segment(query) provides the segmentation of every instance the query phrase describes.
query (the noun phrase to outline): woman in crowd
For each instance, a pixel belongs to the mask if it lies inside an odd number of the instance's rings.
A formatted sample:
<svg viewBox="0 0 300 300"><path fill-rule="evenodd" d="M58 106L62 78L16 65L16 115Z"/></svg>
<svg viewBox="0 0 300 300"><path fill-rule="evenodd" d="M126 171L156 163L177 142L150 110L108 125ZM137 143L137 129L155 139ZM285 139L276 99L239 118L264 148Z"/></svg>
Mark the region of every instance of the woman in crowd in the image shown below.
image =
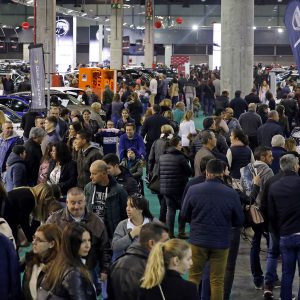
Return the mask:
<svg viewBox="0 0 300 300"><path fill-rule="evenodd" d="M182 300L186 299L193 300L199 299L196 285L194 283L184 280L181 276L188 272L193 263L192 260L192 252L188 243L182 240L176 239L171 239L164 243L158 242L151 251L149 256L141 286L141 294L139 300L167 299L178 300Z"/></svg>
<svg viewBox="0 0 300 300"><path fill-rule="evenodd" d="M63 232L62 239L62 245L61 250L49 269L41 285L42 288L38 290L38 296L54 295L62 299L85 300L97 300L95 289L89 272L85 265L85 260L91 248L91 232L82 225L75 222L66 226Z"/></svg>
<svg viewBox="0 0 300 300"><path fill-rule="evenodd" d="M118 126L117 125L117 121L121 118L121 113L124 106L123 102L121 102L121 99L120 94L118 94L116 93L113 98L112 105L112 109L111 118L114 123L114 127Z"/></svg>
<svg viewBox="0 0 300 300"><path fill-rule="evenodd" d="M168 110L164 112L163 115L167 120L168 118L169 123L173 128L176 135L178 134L179 130L179 125L175 120L174 122L173 114L171 110Z"/></svg>
<svg viewBox="0 0 300 300"><path fill-rule="evenodd" d="M153 143L150 152L148 159L148 171L149 177L150 179L154 177L154 176L158 176L159 168L159 160L160 156L164 153L168 145L169 139L173 138L174 132L173 128L169 125L163 125L161 128L161 134L160 138ZM162 223L166 221L166 216L167 210L166 203L162 194L157 194L158 200L159 198L160 208L160 214L159 219Z"/></svg>
<svg viewBox="0 0 300 300"><path fill-rule="evenodd" d="M60 250L61 244L61 236L62 234L60 228L55 224L45 224L38 227L33 237L33 246L32 251L28 252L25 257L25 269L23 279L23 283L22 287L25 300L32 300L37 299L37 290L41 283L43 279L45 274L49 268L51 264L56 257Z"/></svg>
<svg viewBox="0 0 300 300"><path fill-rule="evenodd" d="M48 174L48 184L57 184L61 190L62 196L66 196L67 192L70 188L75 187L77 183L77 167L76 162L72 160L71 154L68 147L65 143L60 142L52 146L51 155L52 159L49 165Z"/></svg>
<svg viewBox="0 0 300 300"><path fill-rule="evenodd" d="M128 218L120 222L115 230L112 242L112 248L115 253L116 258L124 253L131 244L138 239L140 232L142 226L154 220L159 221L154 218L149 209L149 204L147 200L142 196L138 194L131 194L128 198L126 210Z"/></svg>
<svg viewBox="0 0 300 300"><path fill-rule="evenodd" d="M82 129L82 127L80 123L78 122L74 122L69 125L69 127L68 138L66 143L70 152L71 152L72 158L72 159L76 161L78 154L78 153L75 149L74 144L76 137L78 131Z"/></svg>
<svg viewBox="0 0 300 300"><path fill-rule="evenodd" d="M296 141L292 138L287 138L285 141L285 146L284 146L287 152L297 152L297 145Z"/></svg>
<svg viewBox="0 0 300 300"><path fill-rule="evenodd" d="M242 130L236 128L232 130L230 137L231 146L228 150L226 155L230 169L230 174L233 178L238 179L240 179L241 173L240 175L240 170L243 166L244 167L250 163L254 163L254 157L252 152L248 145L248 137L244 134Z"/></svg>
<svg viewBox="0 0 300 300"><path fill-rule="evenodd" d="M176 77L174 77L171 82L171 85L169 89L169 95L172 101L172 102L173 108L179 100L179 90L178 81Z"/></svg>
<svg viewBox="0 0 300 300"><path fill-rule="evenodd" d="M159 104L161 109L160 112L163 116L164 112L169 111L173 110L172 109L172 101L169 99L166 99L162 100Z"/></svg>
<svg viewBox="0 0 300 300"><path fill-rule="evenodd" d="M99 126L96 120L91 119L91 113L88 109L84 109L82 113L83 119L82 125L83 129L84 129L92 134L93 137L98 132Z"/></svg>
<svg viewBox="0 0 300 300"><path fill-rule="evenodd" d="M290 135L290 130L289 125L288 118L285 114L285 109L283 105L277 105L276 108L277 113L278 111L279 118L279 122L278 122L281 127L282 127L283 131L285 137L289 137Z"/></svg>
<svg viewBox="0 0 300 300"><path fill-rule="evenodd" d="M101 104L98 102L94 102L91 106L91 115L90 117L91 119L96 121L99 127L100 128L104 128L106 117L106 113L105 111L101 109Z"/></svg>
<svg viewBox="0 0 300 300"><path fill-rule="evenodd" d="M46 147L46 149L41 161L40 164L38 175L38 177L37 184L44 183L48 182L47 181L48 172L49 166L51 159L51 155L53 143L49 143Z"/></svg>
<svg viewBox="0 0 300 300"><path fill-rule="evenodd" d="M32 236L39 224L39 222L45 222L50 214L52 212L61 208L57 201L60 195L56 195L52 186L43 183L33 187L22 187L14 189L7 194L7 201L0 203L0 207L3 207L2 217L8 222L13 232L15 238L17 241L17 234L19 226L21 227L28 241L32 241Z"/></svg>
<svg viewBox="0 0 300 300"><path fill-rule="evenodd" d="M135 92L131 94L131 99L128 103L128 108L131 118L134 119L136 128L136 132L140 133L139 132L139 128L141 127L141 120L143 112L143 106L137 94Z"/></svg>
<svg viewBox="0 0 300 300"><path fill-rule="evenodd" d="M130 117L129 114L129 110L127 109L123 109L122 112L122 117L118 120L117 125L117 129L121 130L125 132L125 126L128 122L129 123L135 124L135 120Z"/></svg>
<svg viewBox="0 0 300 300"><path fill-rule="evenodd" d="M179 129L179 135L182 139L182 146L186 148L188 148L190 143L189 137L190 135L194 135L197 133L195 128L195 124L193 120L193 112L190 110L185 113L185 114L182 121L181 121Z"/></svg>
<svg viewBox="0 0 300 300"><path fill-rule="evenodd" d="M267 80L263 80L263 81L259 89L259 97L261 102L265 104L267 99L266 98L266 94L269 90L269 86L266 81Z"/></svg>

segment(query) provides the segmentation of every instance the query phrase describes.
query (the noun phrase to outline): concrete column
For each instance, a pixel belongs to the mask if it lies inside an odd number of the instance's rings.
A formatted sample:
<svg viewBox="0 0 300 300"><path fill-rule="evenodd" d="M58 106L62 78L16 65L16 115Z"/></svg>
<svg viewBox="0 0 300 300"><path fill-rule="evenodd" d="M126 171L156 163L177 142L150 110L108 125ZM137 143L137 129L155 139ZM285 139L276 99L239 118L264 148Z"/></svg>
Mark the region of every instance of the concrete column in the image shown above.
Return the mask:
<svg viewBox="0 0 300 300"><path fill-rule="evenodd" d="M116 69L118 70L122 68L122 60L123 56L122 52L122 48L123 26L123 0L119 0L118 3L120 4L120 8L116 8L112 7L111 9L110 26L111 31L110 32L110 68L112 69Z"/></svg>
<svg viewBox="0 0 300 300"><path fill-rule="evenodd" d="M99 64L102 64L103 62L103 44L104 32L103 34L104 27L103 25L99 25L99 42L98 40L99 48L99 61L98 59Z"/></svg>
<svg viewBox="0 0 300 300"><path fill-rule="evenodd" d="M171 45L167 45L163 46L165 47L165 65L168 67L170 67L171 63L171 59L173 52L173 46Z"/></svg>
<svg viewBox="0 0 300 300"><path fill-rule="evenodd" d="M77 17L75 16L73 16L73 57L72 66L72 70L74 70L77 65Z"/></svg>
<svg viewBox="0 0 300 300"><path fill-rule="evenodd" d="M29 50L28 48L29 44L25 43L23 43L23 60L29 62Z"/></svg>
<svg viewBox="0 0 300 300"><path fill-rule="evenodd" d="M152 67L154 60L154 35L153 20L147 19L145 21L145 48L144 46L145 59L144 63L146 68L152 68Z"/></svg>
<svg viewBox="0 0 300 300"><path fill-rule="evenodd" d="M254 32L253 28L254 24L254 0L222 0L221 3L221 71L221 89L227 89L229 92L229 97L233 99L235 90L241 90L243 96L249 93L253 85L254 44Z"/></svg>
<svg viewBox="0 0 300 300"><path fill-rule="evenodd" d="M46 74L49 69L50 74L56 72L56 54L55 50L56 46L56 0L45 0L41 1L37 1L37 32L36 30L37 38L37 43L42 43L44 46L44 52L46 52L45 57L45 64Z"/></svg>

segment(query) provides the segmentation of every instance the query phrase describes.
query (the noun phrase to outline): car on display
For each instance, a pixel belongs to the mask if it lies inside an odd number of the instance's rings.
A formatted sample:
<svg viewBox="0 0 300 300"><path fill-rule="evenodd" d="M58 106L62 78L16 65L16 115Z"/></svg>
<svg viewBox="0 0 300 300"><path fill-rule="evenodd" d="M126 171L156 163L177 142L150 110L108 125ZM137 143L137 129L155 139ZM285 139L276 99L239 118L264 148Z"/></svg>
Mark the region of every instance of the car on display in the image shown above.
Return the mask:
<svg viewBox="0 0 300 300"><path fill-rule="evenodd" d="M7 95L3 96L0 96L0 104L1 104L7 107L18 114L20 116L21 116L26 113L29 109L30 103L28 99L17 96L11 95Z"/></svg>
<svg viewBox="0 0 300 300"><path fill-rule="evenodd" d="M0 69L0 78L3 77L7 76L5 75L10 75L14 83L15 89L16 91L19 84L24 81L25 73L24 73L19 70L13 69Z"/></svg>
<svg viewBox="0 0 300 300"><path fill-rule="evenodd" d="M294 70L289 70L284 72L283 72L276 75L276 84L280 84L284 81L289 80L296 81L300 79L298 71Z"/></svg>
<svg viewBox="0 0 300 300"><path fill-rule="evenodd" d="M13 124L14 131L20 136L23 136L23 130L21 127L21 117L16 113L12 110L5 106L1 104L0 105L0 110L3 111L4 114L7 120L10 120Z"/></svg>

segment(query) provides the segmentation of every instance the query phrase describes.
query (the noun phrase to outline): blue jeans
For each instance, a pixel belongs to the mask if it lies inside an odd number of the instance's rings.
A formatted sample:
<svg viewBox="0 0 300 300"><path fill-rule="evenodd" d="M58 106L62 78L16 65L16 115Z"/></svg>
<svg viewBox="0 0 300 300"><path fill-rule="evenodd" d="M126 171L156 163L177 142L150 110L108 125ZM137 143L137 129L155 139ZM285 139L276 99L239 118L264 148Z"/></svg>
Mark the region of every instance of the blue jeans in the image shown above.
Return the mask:
<svg viewBox="0 0 300 300"><path fill-rule="evenodd" d="M234 277L236 262L239 250L240 240L240 228L232 228L231 233L230 242L230 246L227 261L224 279L224 300L229 300L232 288ZM203 272L202 279L200 298L202 300L210 300L210 284L209 275L210 271L209 264L207 263Z"/></svg>
<svg viewBox="0 0 300 300"><path fill-rule="evenodd" d="M250 263L254 284L258 286L263 284L264 280L263 272L261 267L260 258L260 253L261 239L264 233L264 230L262 225L255 225L257 226L253 226L254 235L252 240L252 244L250 252Z"/></svg>
<svg viewBox="0 0 300 300"><path fill-rule="evenodd" d="M265 285L268 289L272 290L274 286L274 282L278 280L277 269L277 261L280 255L280 248L279 244L280 238L278 235L271 233L269 235L269 244L267 257L266 266L265 281Z"/></svg>
<svg viewBox="0 0 300 300"><path fill-rule="evenodd" d="M298 272L300 268L300 235L291 235L287 236L280 236L280 247L282 259L282 273L281 290L280 294L281 300L292 300L292 288L295 271L296 267L296 263L298 263ZM300 288L298 294L298 299L300 299Z"/></svg>

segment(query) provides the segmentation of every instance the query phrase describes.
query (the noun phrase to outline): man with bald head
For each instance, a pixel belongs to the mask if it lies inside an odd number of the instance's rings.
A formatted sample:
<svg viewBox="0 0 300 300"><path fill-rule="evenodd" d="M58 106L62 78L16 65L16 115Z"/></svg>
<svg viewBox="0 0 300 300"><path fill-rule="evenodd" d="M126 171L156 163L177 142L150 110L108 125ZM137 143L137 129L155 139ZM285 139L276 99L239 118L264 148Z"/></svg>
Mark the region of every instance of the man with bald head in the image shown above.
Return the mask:
<svg viewBox="0 0 300 300"><path fill-rule="evenodd" d="M106 226L109 238L112 239L115 230L119 222L127 218L126 210L127 202L127 194L125 190L116 181L112 176L108 175L108 167L106 163L102 160L96 160L91 164L90 169L91 177L90 175L91 182L86 185L84 189L84 193L86 197L87 204L88 210L93 212L99 216L104 222Z"/></svg>
<svg viewBox="0 0 300 300"><path fill-rule="evenodd" d="M239 122L243 131L248 137L249 141L249 145L253 152L258 145L257 138L257 132L258 128L262 125L262 121L261 118L256 112L257 105L254 103L250 103L248 106L248 111L240 115L239 120Z"/></svg>
<svg viewBox="0 0 300 300"><path fill-rule="evenodd" d="M271 111L270 111L268 115L268 119L265 124L261 125L258 129L257 134L258 142L259 146L264 146L271 147L271 143L272 137L276 135L280 135L284 136L283 130L281 126L280 126L278 122L279 120L279 116L277 111L273 110Z"/></svg>

